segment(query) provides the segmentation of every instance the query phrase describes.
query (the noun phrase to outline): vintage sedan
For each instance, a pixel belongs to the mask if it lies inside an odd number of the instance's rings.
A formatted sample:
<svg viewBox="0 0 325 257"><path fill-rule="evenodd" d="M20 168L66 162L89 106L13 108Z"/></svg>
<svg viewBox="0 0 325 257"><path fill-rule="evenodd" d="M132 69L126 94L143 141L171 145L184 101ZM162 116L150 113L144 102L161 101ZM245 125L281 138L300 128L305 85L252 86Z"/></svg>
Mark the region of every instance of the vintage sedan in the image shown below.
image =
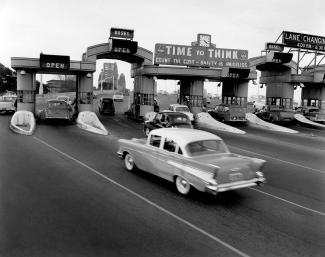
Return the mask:
<svg viewBox="0 0 325 257"><path fill-rule="evenodd" d="M153 119L151 120L146 120L144 123L144 132L146 136L148 136L151 130L159 128L170 128L174 127L181 128L192 128L192 125L190 120L186 114L180 112L168 111L164 111L157 113Z"/></svg>
<svg viewBox="0 0 325 257"><path fill-rule="evenodd" d="M205 192L215 194L226 191L259 185L265 182L265 178L262 170L266 162L261 159L248 157L231 153L221 138L211 133L201 130L181 128L164 128L151 131L147 139L118 139L119 146L118 155L124 162L126 169L130 171L138 168L142 170L153 174L175 183L177 191L184 195L188 194L192 188Z"/></svg>
<svg viewBox="0 0 325 257"><path fill-rule="evenodd" d="M48 100L45 108L38 113L38 118L41 120L52 120L54 119L59 120L63 120L72 121L73 117L73 107L64 100L60 100L54 99L52 100Z"/></svg>

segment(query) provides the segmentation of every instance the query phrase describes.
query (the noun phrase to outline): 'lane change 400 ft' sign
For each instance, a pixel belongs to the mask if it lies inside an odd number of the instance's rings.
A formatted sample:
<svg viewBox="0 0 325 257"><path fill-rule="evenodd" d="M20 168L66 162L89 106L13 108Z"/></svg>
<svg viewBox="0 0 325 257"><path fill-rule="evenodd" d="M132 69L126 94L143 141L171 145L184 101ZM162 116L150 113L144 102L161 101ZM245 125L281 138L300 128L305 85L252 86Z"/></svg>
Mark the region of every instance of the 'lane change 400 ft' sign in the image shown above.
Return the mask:
<svg viewBox="0 0 325 257"><path fill-rule="evenodd" d="M155 64L172 65L188 66L209 67L215 67L219 68L226 67L247 68L249 67L248 56L248 50L231 49L213 48L194 46L177 45L167 44L159 44L159 43L155 45L155 55L154 62Z"/></svg>
<svg viewBox="0 0 325 257"><path fill-rule="evenodd" d="M284 31L283 30L283 35L282 39L283 43L284 44L289 47L299 48L313 50L321 51L325 52L325 37L318 36L299 33Z"/></svg>

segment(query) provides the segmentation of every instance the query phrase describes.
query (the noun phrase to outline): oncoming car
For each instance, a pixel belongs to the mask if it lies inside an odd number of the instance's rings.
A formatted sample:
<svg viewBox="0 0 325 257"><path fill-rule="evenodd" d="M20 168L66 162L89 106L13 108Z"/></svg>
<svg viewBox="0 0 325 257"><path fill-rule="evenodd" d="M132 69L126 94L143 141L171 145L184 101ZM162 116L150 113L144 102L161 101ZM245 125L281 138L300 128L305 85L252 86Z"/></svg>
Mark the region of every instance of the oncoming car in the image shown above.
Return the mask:
<svg viewBox="0 0 325 257"><path fill-rule="evenodd" d="M121 103L124 99L123 93L119 92L116 92L113 96L113 100L116 101L121 101Z"/></svg>
<svg viewBox="0 0 325 257"><path fill-rule="evenodd" d="M45 108L39 112L38 116L40 120L55 120L53 119L59 120L63 120L72 121L73 117L73 109L71 105L69 104L64 100L58 100L54 99L56 100L48 100Z"/></svg>
<svg viewBox="0 0 325 257"><path fill-rule="evenodd" d="M142 170L153 174L175 183L177 191L184 195L188 194L192 187L200 191L215 194L221 192L259 185L265 182L265 178L262 170L266 162L261 159L248 157L231 153L221 138L209 132L194 129L176 128L152 130L147 139L118 139L119 149L117 153L124 161L125 167L129 172L138 168Z"/></svg>
<svg viewBox="0 0 325 257"><path fill-rule="evenodd" d="M106 113L110 115L114 115L115 113L115 109L114 102L112 98L105 97L100 99L98 109L100 114L106 114Z"/></svg>
<svg viewBox="0 0 325 257"><path fill-rule="evenodd" d="M169 107L169 111L180 112L186 114L189 118L192 123L193 123L194 119L194 117L193 112L192 114L188 106L187 105L175 104L171 104Z"/></svg>
<svg viewBox="0 0 325 257"><path fill-rule="evenodd" d="M57 100L61 100L65 101L69 104L71 105L72 103L71 98L68 96L59 96L58 95Z"/></svg>
<svg viewBox="0 0 325 257"><path fill-rule="evenodd" d="M146 136L148 136L150 131L154 129L161 128L192 128L192 125L190 120L186 114L178 112L164 111L157 113L153 119L144 122L144 132Z"/></svg>

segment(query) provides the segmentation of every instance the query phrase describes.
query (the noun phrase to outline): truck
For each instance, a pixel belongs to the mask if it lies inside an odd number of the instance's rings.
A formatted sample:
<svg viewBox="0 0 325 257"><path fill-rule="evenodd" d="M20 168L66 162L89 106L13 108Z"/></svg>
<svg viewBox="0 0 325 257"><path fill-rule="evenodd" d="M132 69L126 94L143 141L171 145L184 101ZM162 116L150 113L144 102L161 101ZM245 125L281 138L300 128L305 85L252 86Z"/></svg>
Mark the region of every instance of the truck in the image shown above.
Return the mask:
<svg viewBox="0 0 325 257"><path fill-rule="evenodd" d="M262 110L256 114L258 117L266 121L273 123L275 122L276 123L284 122L285 123L289 122L293 122L295 118L294 117L294 111L291 109L286 108L283 106L272 105L268 105L264 110Z"/></svg>
<svg viewBox="0 0 325 257"><path fill-rule="evenodd" d="M1 96L0 97L0 112L3 113L11 112L12 113L16 111L15 102L17 98L16 96L12 95L3 95Z"/></svg>
<svg viewBox="0 0 325 257"><path fill-rule="evenodd" d="M246 108L239 105L231 104L220 104L216 106L214 110L209 110L208 113L215 119L222 122L239 122L243 123L247 122L246 117Z"/></svg>

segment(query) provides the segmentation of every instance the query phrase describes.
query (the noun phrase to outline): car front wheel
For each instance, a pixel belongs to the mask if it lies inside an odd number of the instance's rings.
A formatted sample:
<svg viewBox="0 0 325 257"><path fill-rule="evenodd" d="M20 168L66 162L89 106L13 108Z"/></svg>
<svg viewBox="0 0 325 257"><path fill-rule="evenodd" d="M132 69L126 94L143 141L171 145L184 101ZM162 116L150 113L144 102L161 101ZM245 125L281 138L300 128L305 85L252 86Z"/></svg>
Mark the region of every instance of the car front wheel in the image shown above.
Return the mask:
<svg viewBox="0 0 325 257"><path fill-rule="evenodd" d="M150 134L150 129L149 128L145 128L145 134L148 138L149 132Z"/></svg>
<svg viewBox="0 0 325 257"><path fill-rule="evenodd" d="M128 171L134 171L136 169L136 165L135 165L133 157L132 158L131 154L127 153L124 159L125 166Z"/></svg>
<svg viewBox="0 0 325 257"><path fill-rule="evenodd" d="M175 180L176 188L178 192L184 195L186 195L190 192L191 186L189 182L185 179L181 177L177 176Z"/></svg>

